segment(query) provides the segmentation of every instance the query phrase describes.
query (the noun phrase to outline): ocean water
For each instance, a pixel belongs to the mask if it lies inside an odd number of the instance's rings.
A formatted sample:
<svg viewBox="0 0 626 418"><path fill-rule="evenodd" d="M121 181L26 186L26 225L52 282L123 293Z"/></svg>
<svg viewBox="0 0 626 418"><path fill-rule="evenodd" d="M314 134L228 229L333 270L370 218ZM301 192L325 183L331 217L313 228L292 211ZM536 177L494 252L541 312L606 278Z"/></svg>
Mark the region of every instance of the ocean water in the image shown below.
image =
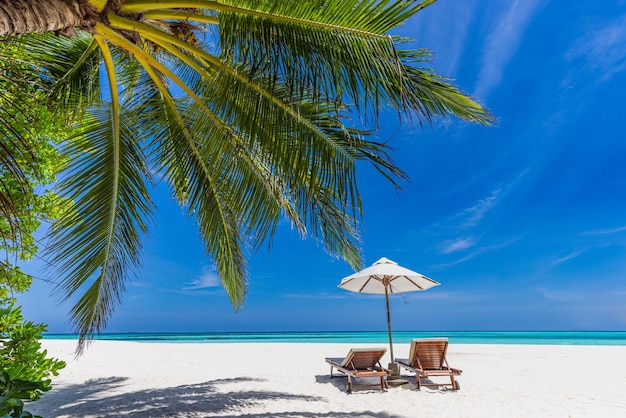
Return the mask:
<svg viewBox="0 0 626 418"><path fill-rule="evenodd" d="M231 332L185 333L103 333L94 338L98 340L133 341L137 342L218 343L284 342L289 343L344 343L365 344L388 343L388 332L375 332ZM529 344L552 345L626 345L626 331L559 331L555 332L541 331L514 332L510 331L479 331L423 332L399 331L393 333L393 343L409 343L414 338L424 338L447 337L451 343L464 344ZM43 338L52 339L78 339L75 334L46 334Z"/></svg>

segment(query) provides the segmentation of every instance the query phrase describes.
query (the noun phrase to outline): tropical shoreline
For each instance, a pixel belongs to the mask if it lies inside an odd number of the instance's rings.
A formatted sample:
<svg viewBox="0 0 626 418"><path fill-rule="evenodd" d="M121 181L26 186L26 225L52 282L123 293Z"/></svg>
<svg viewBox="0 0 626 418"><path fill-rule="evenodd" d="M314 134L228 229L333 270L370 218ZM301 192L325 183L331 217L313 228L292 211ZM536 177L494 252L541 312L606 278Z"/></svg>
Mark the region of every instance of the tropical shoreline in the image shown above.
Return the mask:
<svg viewBox="0 0 626 418"><path fill-rule="evenodd" d="M82 357L74 358L75 340L47 339L42 342L49 355L65 360L69 365L53 380L54 390L26 408L47 418L86 417L95 418L116 416L147 417L413 417L419 409L419 416L521 417L530 416L621 416L626 407L622 392L626 381L626 346L463 344L450 344L448 354L450 365L464 370L459 379L461 390L455 391L426 388L416 391L415 378L409 377L409 384L386 390L361 390L346 394L346 378L331 379L324 357L342 357L355 345L343 343L196 343L144 343L121 341L93 341ZM407 356L409 344L398 343L393 346L397 356ZM362 344L361 347L385 347L385 344ZM388 352L382 364L389 361Z"/></svg>
<svg viewBox="0 0 626 418"><path fill-rule="evenodd" d="M280 343L341 343L364 344L388 344L388 333L383 331L284 331L282 332L196 332L186 333L158 332L106 333L94 336L95 340L190 343L194 342L205 343L255 343L259 342ZM408 343L415 338L431 338L446 337L454 344L529 344L552 345L626 345L626 331L393 331L393 339L395 343ZM48 334L43 337L49 339L66 339L75 340L79 337L75 334Z"/></svg>

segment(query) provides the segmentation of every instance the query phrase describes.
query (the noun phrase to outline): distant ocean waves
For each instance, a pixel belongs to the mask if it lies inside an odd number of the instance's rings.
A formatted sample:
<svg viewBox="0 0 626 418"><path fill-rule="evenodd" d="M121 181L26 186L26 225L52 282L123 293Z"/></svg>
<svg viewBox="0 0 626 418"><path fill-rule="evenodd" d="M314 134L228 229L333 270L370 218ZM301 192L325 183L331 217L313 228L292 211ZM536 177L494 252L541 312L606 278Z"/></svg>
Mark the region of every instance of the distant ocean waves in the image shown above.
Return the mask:
<svg viewBox="0 0 626 418"><path fill-rule="evenodd" d="M388 332L217 332L213 333L107 333L96 336L97 340L133 341L140 342L218 343L284 342L289 343L346 343L363 344L388 343ZM451 343L464 344L532 344L555 345L626 345L626 332L596 331L583 332L579 331L537 332L489 332L485 331L473 332L421 332L399 331L393 333L393 343L409 343L414 338L447 337ZM77 335L69 334L46 334L43 338L52 339L77 339Z"/></svg>

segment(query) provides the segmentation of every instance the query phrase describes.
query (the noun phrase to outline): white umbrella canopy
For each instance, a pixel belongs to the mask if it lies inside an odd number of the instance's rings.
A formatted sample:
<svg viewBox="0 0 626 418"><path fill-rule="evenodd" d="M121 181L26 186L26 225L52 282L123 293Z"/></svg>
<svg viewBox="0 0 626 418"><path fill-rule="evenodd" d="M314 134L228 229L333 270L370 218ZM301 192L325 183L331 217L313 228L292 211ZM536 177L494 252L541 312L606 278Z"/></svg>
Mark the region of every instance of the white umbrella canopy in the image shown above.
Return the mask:
<svg viewBox="0 0 626 418"><path fill-rule="evenodd" d="M387 294L402 293L425 290L441 284L421 274L401 266L393 261L383 257L371 266L344 278L342 280L338 287L347 290L358 293L381 294L389 293Z"/></svg>
<svg viewBox="0 0 626 418"><path fill-rule="evenodd" d="M400 266L395 262L384 257L371 266L342 279L338 287L350 291L358 293L379 294L385 294L386 300L388 327L391 361L394 361L389 303L388 294L403 293L418 291L423 291L436 286L440 285L440 283L421 274Z"/></svg>

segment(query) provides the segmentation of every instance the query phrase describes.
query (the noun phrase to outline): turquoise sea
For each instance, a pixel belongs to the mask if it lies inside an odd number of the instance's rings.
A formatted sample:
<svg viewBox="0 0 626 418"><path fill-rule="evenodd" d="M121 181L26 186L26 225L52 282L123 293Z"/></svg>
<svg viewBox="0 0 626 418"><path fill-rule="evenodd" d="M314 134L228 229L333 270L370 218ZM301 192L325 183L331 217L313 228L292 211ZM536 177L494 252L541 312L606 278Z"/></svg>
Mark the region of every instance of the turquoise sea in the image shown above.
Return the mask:
<svg viewBox="0 0 626 418"><path fill-rule="evenodd" d="M282 342L289 343L326 343L383 344L388 342L388 332L214 332L203 333L106 333L96 336L96 340L137 341L135 342L218 343ZM554 345L626 345L626 331L562 331L552 332L542 331L538 332L484 331L469 332L465 331L437 332L423 332L399 331L393 333L393 343L410 343L411 339L420 338L447 337L451 343L464 344L531 344ZM75 334L46 334L43 338L52 339L77 339Z"/></svg>

